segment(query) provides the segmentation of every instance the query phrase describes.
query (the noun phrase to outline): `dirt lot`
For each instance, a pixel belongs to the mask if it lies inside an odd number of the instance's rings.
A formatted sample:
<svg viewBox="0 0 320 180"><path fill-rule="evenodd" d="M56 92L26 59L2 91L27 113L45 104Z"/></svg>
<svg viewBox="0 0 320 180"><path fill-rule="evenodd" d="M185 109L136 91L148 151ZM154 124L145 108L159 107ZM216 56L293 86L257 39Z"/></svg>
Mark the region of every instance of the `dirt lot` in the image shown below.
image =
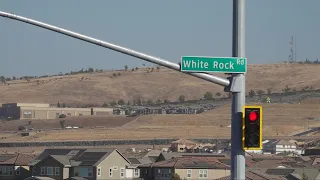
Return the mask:
<svg viewBox="0 0 320 180"><path fill-rule="evenodd" d="M2 123L0 123L0 131L17 131L19 126L27 126L28 128L41 129L41 130L46 129L61 129L60 120L65 120L65 126L74 126L88 128L112 128L121 126L135 119L135 117L115 116L79 116L75 117L69 117L64 119L42 120L31 120L31 124L29 124L30 120L22 120L6 121L2 121Z"/></svg>
<svg viewBox="0 0 320 180"><path fill-rule="evenodd" d="M204 93L208 91L214 93L219 92L226 95L221 87L194 77L164 68L161 68L159 72L157 70L147 73L147 68L141 68L136 71L131 71L131 66L128 71L113 71L98 73L91 73L68 76L58 76L38 79L9 81L5 84L0 84L0 103L13 102L20 102L47 103L56 104L58 101L73 104L96 103L101 105L105 102L109 103L113 100L118 100L122 98L126 101L131 100L138 95L142 97L146 100L150 99L154 101L159 98L163 100L167 98L172 101L176 101L179 95L183 94L188 99L197 99L202 98ZM247 81L246 86L248 92L252 89L256 90L260 89L266 92L270 87L273 92L281 92L286 85L299 91L304 86L312 86L316 89L320 89L320 76L314 76L319 70L320 65L296 64L271 64L269 65L248 65L248 72L246 78ZM113 77L113 73L120 73L121 76ZM214 75L225 77L222 73Z"/></svg>
<svg viewBox="0 0 320 180"><path fill-rule="evenodd" d="M28 137L21 137L16 134L11 134L1 135L8 137L2 141L46 141L69 140L95 140L118 139L142 139L165 138L209 138L230 136L230 107L226 106L201 114L195 115L157 115L141 116L134 120L129 121L125 124L117 127L111 127L107 122L103 125L110 128L98 128L96 129L86 128L74 130L60 130L44 132L41 132ZM308 117L320 117L320 105L310 104L261 104L263 107L263 128L265 136L281 136L292 135L312 127L320 127L320 120L309 120Z"/></svg>

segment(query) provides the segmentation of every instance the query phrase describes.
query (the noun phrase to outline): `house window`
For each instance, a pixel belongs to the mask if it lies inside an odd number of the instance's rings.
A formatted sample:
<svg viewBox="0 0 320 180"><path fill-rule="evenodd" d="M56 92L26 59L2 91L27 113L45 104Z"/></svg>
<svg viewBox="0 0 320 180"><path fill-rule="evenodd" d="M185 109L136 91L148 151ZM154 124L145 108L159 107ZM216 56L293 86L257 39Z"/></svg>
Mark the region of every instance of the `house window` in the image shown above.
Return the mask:
<svg viewBox="0 0 320 180"><path fill-rule="evenodd" d="M93 175L93 169L92 168L88 168L88 177L92 177Z"/></svg>
<svg viewBox="0 0 320 180"><path fill-rule="evenodd" d="M74 170L74 176L76 177L80 177L78 176L83 177L92 177L93 175L93 170L92 168L82 167L75 167Z"/></svg>
<svg viewBox="0 0 320 180"><path fill-rule="evenodd" d="M101 167L98 167L97 174L99 176L101 176Z"/></svg>
<svg viewBox="0 0 320 180"><path fill-rule="evenodd" d="M20 168L19 166L16 170L16 175L20 175Z"/></svg>
<svg viewBox="0 0 320 180"><path fill-rule="evenodd" d="M40 173L41 175L45 175L45 167L41 167L41 172Z"/></svg>
<svg viewBox="0 0 320 180"><path fill-rule="evenodd" d="M60 175L60 168L59 167L55 167L55 175Z"/></svg>
<svg viewBox="0 0 320 180"><path fill-rule="evenodd" d="M113 169L111 168L109 168L109 177L112 177L112 173Z"/></svg>
<svg viewBox="0 0 320 180"><path fill-rule="evenodd" d="M199 178L207 178L208 176L208 171L206 170L199 170Z"/></svg>
<svg viewBox="0 0 320 180"><path fill-rule="evenodd" d="M34 166L32 169L32 175L33 177L36 173L36 168Z"/></svg>
<svg viewBox="0 0 320 180"><path fill-rule="evenodd" d="M126 169L122 168L120 170L120 176L122 179L125 175L125 170Z"/></svg>
<svg viewBox="0 0 320 180"><path fill-rule="evenodd" d="M13 173L13 167L3 166L4 167L0 167L0 175L9 176L11 176Z"/></svg>
<svg viewBox="0 0 320 180"><path fill-rule="evenodd" d="M134 169L134 175L135 177L139 177L139 169Z"/></svg>
<svg viewBox="0 0 320 180"><path fill-rule="evenodd" d="M191 175L192 171L191 169L187 169L187 178L191 178L192 174Z"/></svg>
<svg viewBox="0 0 320 180"><path fill-rule="evenodd" d="M53 175L53 167L47 167L47 175Z"/></svg>

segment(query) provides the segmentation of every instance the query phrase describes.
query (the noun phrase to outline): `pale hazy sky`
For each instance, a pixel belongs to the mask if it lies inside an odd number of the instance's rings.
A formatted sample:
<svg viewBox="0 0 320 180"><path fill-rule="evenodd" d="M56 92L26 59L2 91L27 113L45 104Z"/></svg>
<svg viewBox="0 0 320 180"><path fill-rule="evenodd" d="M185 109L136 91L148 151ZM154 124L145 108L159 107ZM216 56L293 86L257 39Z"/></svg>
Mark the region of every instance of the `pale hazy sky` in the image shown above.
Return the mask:
<svg viewBox="0 0 320 180"><path fill-rule="evenodd" d="M175 62L179 62L182 55L215 56L231 56L232 30L232 0L161 0L156 1L140 0L129 1L121 0L101 0L87 1L81 0L57 1L30 0L25 1L19 0L0 0L0 11L9 12L78 32L96 38L130 48ZM54 74L91 67L102 69L122 68L126 64L130 67L140 66L145 62L141 60L56 33L16 21L0 18L0 75L12 76ZM292 35L297 38L297 59L307 59L314 60L320 56L320 31L319 14L320 0L246 0L246 55L249 63L276 63L288 59L289 51L289 43Z"/></svg>

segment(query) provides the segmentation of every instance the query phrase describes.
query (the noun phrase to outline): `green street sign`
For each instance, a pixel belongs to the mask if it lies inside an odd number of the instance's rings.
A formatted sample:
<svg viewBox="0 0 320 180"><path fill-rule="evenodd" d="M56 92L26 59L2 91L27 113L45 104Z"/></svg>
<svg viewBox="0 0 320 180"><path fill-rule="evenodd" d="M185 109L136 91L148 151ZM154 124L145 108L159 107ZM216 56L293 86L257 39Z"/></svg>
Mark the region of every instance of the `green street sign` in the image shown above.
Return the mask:
<svg viewBox="0 0 320 180"><path fill-rule="evenodd" d="M184 72L210 72L231 73L246 73L247 69L247 60L246 58L238 57L200 57L186 56L182 56L181 61L181 71Z"/></svg>

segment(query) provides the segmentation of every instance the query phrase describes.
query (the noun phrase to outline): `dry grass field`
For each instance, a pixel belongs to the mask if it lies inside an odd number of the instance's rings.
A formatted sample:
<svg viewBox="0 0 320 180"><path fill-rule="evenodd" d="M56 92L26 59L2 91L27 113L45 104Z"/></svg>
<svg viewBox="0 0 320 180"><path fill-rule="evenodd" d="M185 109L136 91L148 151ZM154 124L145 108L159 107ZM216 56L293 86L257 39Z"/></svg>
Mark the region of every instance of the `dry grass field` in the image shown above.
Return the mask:
<svg viewBox="0 0 320 180"><path fill-rule="evenodd" d="M129 66L129 71L116 71L122 74L116 77L111 76L115 71L87 74L81 74L69 76L59 76L30 80L31 81L22 80L8 81L7 84L0 84L0 103L13 102L21 102L48 103L55 104L59 101L69 104L73 104L96 103L100 104L123 98L125 100L132 100L134 96L139 95L145 99L157 100L158 98L163 99L176 100L180 94L186 95L186 99L198 99L202 97L205 92L209 91L214 93L219 92L224 94L222 87L166 68L161 68L159 72L156 71L149 73L143 68L133 72ZM295 88L298 90L306 86L312 86L316 88L320 88L320 76L314 76L319 70L320 65L296 64L272 64L268 65L248 65L247 82L247 91L261 89L265 91L270 88L275 92L280 92L287 85L291 88ZM225 74L215 74L224 78Z"/></svg>
<svg viewBox="0 0 320 180"><path fill-rule="evenodd" d="M141 139L164 138L210 138L230 136L230 107L228 106L223 107L200 114L194 115L156 115L140 116L135 119L128 120L124 125L124 120L117 126L110 126L111 121L105 121L105 124L101 123L100 126L110 127L108 128L100 128L94 129L87 127L75 130L60 130L41 132L28 137L21 137L15 134L1 135L8 137L2 141L48 141L71 140L96 140L119 139ZM262 104L263 108L263 125L264 136L284 136L296 134L312 127L319 127L320 121L310 120L307 118L311 116L320 117L320 105L310 104ZM41 121L41 123L46 123L46 121Z"/></svg>
<svg viewBox="0 0 320 180"><path fill-rule="evenodd" d="M76 117L68 117L64 119L65 121L65 127L70 126L74 126L88 128L112 128L121 126L135 119L134 117L116 116L78 116ZM57 129L61 128L60 121L62 119L44 119L44 120L25 120L5 121L1 121L0 126L0 131L17 131L19 126L27 126L28 128L41 129L39 130L52 129ZM30 125L29 123L31 121Z"/></svg>

